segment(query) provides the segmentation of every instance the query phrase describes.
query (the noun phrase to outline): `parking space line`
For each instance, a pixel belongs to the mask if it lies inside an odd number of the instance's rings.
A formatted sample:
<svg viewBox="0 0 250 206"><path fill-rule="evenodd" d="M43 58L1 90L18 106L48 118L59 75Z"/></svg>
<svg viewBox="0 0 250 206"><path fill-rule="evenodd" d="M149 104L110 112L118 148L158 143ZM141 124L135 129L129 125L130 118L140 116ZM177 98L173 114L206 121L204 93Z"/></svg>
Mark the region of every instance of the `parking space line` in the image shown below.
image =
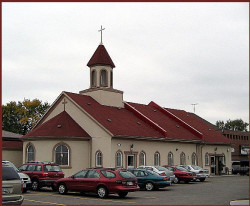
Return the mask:
<svg viewBox="0 0 250 206"><path fill-rule="evenodd" d="M56 203L50 202L41 201L28 199L25 198L24 200L27 201L40 203L45 204L59 205L63 205L64 206L65 204Z"/></svg>
<svg viewBox="0 0 250 206"><path fill-rule="evenodd" d="M116 200L103 199L97 198L80 197L77 197L72 195L68 196L70 195L66 196L58 195L55 194L50 196L57 196L70 198L81 199L96 201L96 200L100 201L109 202L124 203L136 204L136 202L131 202Z"/></svg>

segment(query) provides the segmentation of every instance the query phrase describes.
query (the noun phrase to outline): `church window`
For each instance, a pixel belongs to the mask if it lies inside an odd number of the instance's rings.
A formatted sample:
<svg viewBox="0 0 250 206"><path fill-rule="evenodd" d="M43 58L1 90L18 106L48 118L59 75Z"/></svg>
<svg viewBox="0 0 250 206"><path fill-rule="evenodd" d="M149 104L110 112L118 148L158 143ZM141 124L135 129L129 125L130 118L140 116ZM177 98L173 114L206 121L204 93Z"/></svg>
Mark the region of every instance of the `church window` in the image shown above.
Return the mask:
<svg viewBox="0 0 250 206"><path fill-rule="evenodd" d="M197 161L196 154L194 152L192 155L192 165L197 165Z"/></svg>
<svg viewBox="0 0 250 206"><path fill-rule="evenodd" d="M107 74L106 70L101 70L100 82L101 86L107 86Z"/></svg>
<svg viewBox="0 0 250 206"><path fill-rule="evenodd" d="M122 167L122 152L120 151L119 150L116 154L116 167Z"/></svg>
<svg viewBox="0 0 250 206"><path fill-rule="evenodd" d="M185 165L186 164L186 160L185 153L182 152L180 155L180 165Z"/></svg>
<svg viewBox="0 0 250 206"><path fill-rule="evenodd" d="M91 74L91 83L92 87L96 87L96 72L94 69Z"/></svg>
<svg viewBox="0 0 250 206"><path fill-rule="evenodd" d="M168 154L168 165L173 165L173 154L174 153L170 152Z"/></svg>
<svg viewBox="0 0 250 206"><path fill-rule="evenodd" d="M139 165L141 166L145 166L146 164L146 154L143 152L141 152L139 156Z"/></svg>
<svg viewBox="0 0 250 206"><path fill-rule="evenodd" d="M35 159L35 151L33 145L29 144L31 145L28 145L26 152L26 162L34 161Z"/></svg>
<svg viewBox="0 0 250 206"><path fill-rule="evenodd" d="M113 72L111 70L110 77L110 86L113 87Z"/></svg>
<svg viewBox="0 0 250 206"><path fill-rule="evenodd" d="M209 154L207 152L205 155L205 165L209 165Z"/></svg>
<svg viewBox="0 0 250 206"><path fill-rule="evenodd" d="M154 165L156 166L160 166L160 153L158 152L157 151L154 155Z"/></svg>
<svg viewBox="0 0 250 206"><path fill-rule="evenodd" d="M69 150L67 146L63 144L58 145L55 149L55 163L59 164L61 166L69 166Z"/></svg>
<svg viewBox="0 0 250 206"><path fill-rule="evenodd" d="M102 153L99 151L97 151L96 154L96 167L102 167L102 160L103 156L102 158Z"/></svg>

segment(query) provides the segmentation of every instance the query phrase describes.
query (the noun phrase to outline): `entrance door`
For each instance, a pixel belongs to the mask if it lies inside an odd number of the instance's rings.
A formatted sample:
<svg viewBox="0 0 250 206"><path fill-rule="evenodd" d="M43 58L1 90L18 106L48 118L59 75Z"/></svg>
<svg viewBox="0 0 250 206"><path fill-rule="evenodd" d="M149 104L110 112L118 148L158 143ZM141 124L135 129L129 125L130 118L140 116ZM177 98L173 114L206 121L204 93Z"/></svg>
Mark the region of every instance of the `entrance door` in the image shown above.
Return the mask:
<svg viewBox="0 0 250 206"><path fill-rule="evenodd" d="M128 170L130 168L135 168L135 155L127 155L127 166Z"/></svg>
<svg viewBox="0 0 250 206"><path fill-rule="evenodd" d="M211 166L211 174L214 174L215 176L216 172L216 160L215 156L211 156L210 158Z"/></svg>

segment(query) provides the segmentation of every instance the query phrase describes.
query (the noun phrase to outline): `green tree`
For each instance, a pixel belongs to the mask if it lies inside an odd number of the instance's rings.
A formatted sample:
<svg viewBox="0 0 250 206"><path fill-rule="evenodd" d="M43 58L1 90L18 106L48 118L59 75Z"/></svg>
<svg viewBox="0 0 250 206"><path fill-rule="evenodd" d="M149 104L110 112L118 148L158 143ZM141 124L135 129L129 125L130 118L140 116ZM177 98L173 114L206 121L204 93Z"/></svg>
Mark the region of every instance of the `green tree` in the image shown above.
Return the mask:
<svg viewBox="0 0 250 206"><path fill-rule="evenodd" d="M235 131L248 131L247 128L249 125L248 123L243 121L242 119L238 119L232 120L229 119L225 124L224 121L216 121L216 126L220 128L221 129L223 129Z"/></svg>
<svg viewBox="0 0 250 206"><path fill-rule="evenodd" d="M7 105L2 105L2 129L8 131L25 135L25 134L29 132L43 115L47 110L50 106L47 102L43 103L40 100L36 99L32 100L26 99L25 98L23 102L19 101L18 102L12 101L6 104Z"/></svg>

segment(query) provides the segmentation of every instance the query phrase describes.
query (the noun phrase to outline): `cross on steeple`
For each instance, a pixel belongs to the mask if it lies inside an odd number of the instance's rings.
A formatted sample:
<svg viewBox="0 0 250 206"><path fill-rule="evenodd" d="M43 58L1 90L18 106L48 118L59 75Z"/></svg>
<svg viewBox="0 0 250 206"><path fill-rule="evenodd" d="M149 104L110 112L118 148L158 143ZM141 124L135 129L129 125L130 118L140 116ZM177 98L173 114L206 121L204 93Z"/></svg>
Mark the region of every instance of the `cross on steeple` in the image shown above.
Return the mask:
<svg viewBox="0 0 250 206"><path fill-rule="evenodd" d="M97 31L101 32L101 45L102 43L102 31L106 29L104 27L103 29L101 24L101 29Z"/></svg>
<svg viewBox="0 0 250 206"><path fill-rule="evenodd" d="M65 97L62 103L64 106L64 112L65 110L65 106L67 103L67 101L65 99Z"/></svg>

